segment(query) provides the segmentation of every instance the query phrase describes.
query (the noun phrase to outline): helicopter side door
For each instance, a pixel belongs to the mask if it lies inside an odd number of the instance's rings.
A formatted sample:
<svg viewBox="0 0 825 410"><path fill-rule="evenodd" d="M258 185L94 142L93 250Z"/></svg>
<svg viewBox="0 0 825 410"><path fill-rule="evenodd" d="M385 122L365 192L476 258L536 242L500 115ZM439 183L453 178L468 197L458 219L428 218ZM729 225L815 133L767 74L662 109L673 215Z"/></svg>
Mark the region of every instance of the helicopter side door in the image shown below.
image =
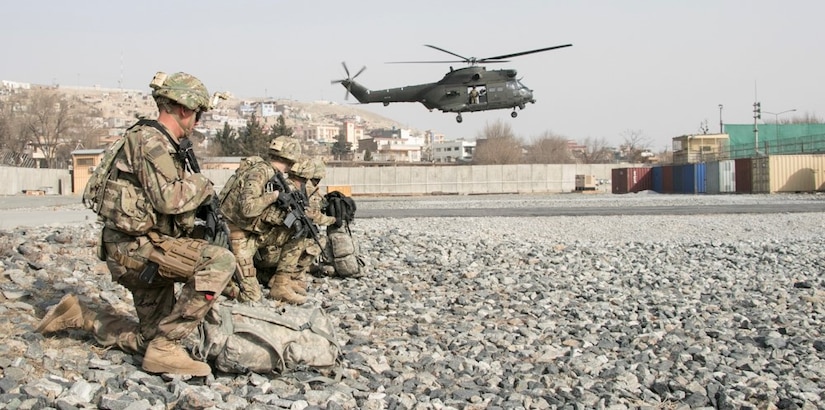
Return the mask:
<svg viewBox="0 0 825 410"><path fill-rule="evenodd" d="M491 105L495 105L501 102L506 100L507 96L507 88L505 87L505 83L491 83L487 85L485 95L485 102Z"/></svg>

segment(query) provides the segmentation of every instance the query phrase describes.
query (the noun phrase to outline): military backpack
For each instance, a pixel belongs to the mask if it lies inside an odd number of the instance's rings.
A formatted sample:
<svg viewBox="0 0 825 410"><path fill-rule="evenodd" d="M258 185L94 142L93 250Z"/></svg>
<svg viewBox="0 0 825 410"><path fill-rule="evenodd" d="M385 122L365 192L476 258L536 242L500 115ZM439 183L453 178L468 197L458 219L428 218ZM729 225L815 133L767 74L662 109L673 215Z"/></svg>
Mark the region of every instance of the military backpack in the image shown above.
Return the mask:
<svg viewBox="0 0 825 410"><path fill-rule="evenodd" d="M328 226L326 231L328 240L324 250L326 263L333 265L336 275L344 277L359 277L363 275L363 268L365 264L359 253L359 248L349 226L355 218L356 206L354 200L338 191L334 191L325 195L325 201L324 212L328 215L336 218L336 222Z"/></svg>
<svg viewBox="0 0 825 410"><path fill-rule="evenodd" d="M101 217L106 225L130 235L142 235L149 231L157 221L157 216L142 187L133 175L118 169L116 161L127 139L124 135L107 148L99 165L95 168L86 185L82 198L82 203ZM157 121L141 119L128 130L138 126L151 126L168 136L166 131Z"/></svg>
<svg viewBox="0 0 825 410"><path fill-rule="evenodd" d="M326 312L319 306L305 304L300 306L286 305L276 308L267 306L251 305L223 302L214 306L200 326L199 331L192 335L187 343L192 344L193 354L202 360L212 362L217 370L228 373L250 373L286 375L302 371L310 371L328 376L341 366L341 349L335 334L335 325Z"/></svg>
<svg viewBox="0 0 825 410"><path fill-rule="evenodd" d="M221 210L225 217L235 225L244 230L260 233L269 228L260 224L257 218L248 218L243 216L241 212L240 196L245 178L245 174L250 171L262 167L272 169L271 163L258 156L251 156L241 160L239 166L224 185L218 197L220 202Z"/></svg>

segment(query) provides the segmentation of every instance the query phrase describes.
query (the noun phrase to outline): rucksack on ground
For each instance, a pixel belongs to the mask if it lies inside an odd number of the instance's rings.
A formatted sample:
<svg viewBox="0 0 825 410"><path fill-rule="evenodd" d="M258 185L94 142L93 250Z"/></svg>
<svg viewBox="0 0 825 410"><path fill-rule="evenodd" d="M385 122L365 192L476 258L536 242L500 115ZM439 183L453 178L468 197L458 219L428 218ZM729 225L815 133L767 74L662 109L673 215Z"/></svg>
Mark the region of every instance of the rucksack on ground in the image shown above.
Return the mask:
<svg viewBox="0 0 825 410"><path fill-rule="evenodd" d="M262 374L273 373L285 375L295 372L314 371L326 376L341 365L341 349L335 334L335 326L321 306L304 305L298 306L286 305L276 308L268 306L241 305L225 302L216 304L199 327L198 341L192 350L196 356L213 364L214 369L227 373L242 373L253 372Z"/></svg>
<svg viewBox="0 0 825 410"><path fill-rule="evenodd" d="M334 191L327 193L324 197L325 203L326 205L324 210L327 215L337 218L334 227L339 228L345 224L350 224L354 219L357 208L353 199L345 195L339 191Z"/></svg>
<svg viewBox="0 0 825 410"><path fill-rule="evenodd" d="M347 222L342 227L335 227L331 225L327 227L327 244L324 250L326 263L331 264L334 269L337 276L346 277L358 277L363 276L363 267L365 264L359 255L359 249Z"/></svg>
<svg viewBox="0 0 825 410"><path fill-rule="evenodd" d="M326 262L332 265L337 276L348 277L357 277L362 276L364 263L360 257L357 243L351 232L350 225L354 220L357 207L353 199L336 190L325 195L326 206L325 213L336 218L336 223L327 226L327 244L324 250Z"/></svg>

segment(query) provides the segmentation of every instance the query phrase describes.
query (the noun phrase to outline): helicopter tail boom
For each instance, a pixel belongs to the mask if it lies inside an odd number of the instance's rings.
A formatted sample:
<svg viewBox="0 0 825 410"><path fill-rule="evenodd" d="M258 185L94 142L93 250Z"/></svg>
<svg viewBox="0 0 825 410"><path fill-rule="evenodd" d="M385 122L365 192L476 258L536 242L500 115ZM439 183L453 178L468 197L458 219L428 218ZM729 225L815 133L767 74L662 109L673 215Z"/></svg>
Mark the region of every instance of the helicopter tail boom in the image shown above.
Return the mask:
<svg viewBox="0 0 825 410"><path fill-rule="evenodd" d="M347 97L345 97L346 100L349 94L353 95L360 103L367 103L372 102L369 97L371 92L369 89L353 80L345 80L340 83L347 89Z"/></svg>

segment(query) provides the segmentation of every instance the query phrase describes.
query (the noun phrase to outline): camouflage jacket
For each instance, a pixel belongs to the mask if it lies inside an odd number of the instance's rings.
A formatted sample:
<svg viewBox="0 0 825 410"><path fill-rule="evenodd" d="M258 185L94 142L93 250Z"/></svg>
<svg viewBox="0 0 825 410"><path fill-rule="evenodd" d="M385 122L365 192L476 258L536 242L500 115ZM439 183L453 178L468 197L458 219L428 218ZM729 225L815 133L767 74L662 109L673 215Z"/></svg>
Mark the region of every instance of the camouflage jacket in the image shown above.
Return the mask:
<svg viewBox="0 0 825 410"><path fill-rule="evenodd" d="M264 234L283 223L283 212L273 205L278 196L278 192L266 192L266 184L278 171L268 162L259 157L250 157L245 159L234 175L223 189L221 193L221 211L228 221L243 230L259 234Z"/></svg>
<svg viewBox="0 0 825 410"><path fill-rule="evenodd" d="M274 204L264 211L259 218L259 221L268 225L271 228L260 236L262 246L282 246L287 243L294 233L293 229L289 228L284 225L284 219L287 213L279 208ZM286 180L290 193L301 189L293 180L287 178Z"/></svg>
<svg viewBox="0 0 825 410"><path fill-rule="evenodd" d="M123 179L142 189L146 202L151 205L150 212L154 212L154 226L149 230L173 237L187 236L194 227L196 210L214 191L212 184L204 175L185 172L183 161L178 157L177 149L163 133L149 125L140 125L132 128L124 135L125 142L113 165L117 169L118 179Z"/></svg>
<svg viewBox="0 0 825 410"><path fill-rule="evenodd" d="M335 221L335 217L324 214L322 210L324 207L324 198L320 191L319 187L316 187L311 181L307 181L306 188L309 199L308 209L306 211L307 216L313 220L318 225L323 226L332 225Z"/></svg>

